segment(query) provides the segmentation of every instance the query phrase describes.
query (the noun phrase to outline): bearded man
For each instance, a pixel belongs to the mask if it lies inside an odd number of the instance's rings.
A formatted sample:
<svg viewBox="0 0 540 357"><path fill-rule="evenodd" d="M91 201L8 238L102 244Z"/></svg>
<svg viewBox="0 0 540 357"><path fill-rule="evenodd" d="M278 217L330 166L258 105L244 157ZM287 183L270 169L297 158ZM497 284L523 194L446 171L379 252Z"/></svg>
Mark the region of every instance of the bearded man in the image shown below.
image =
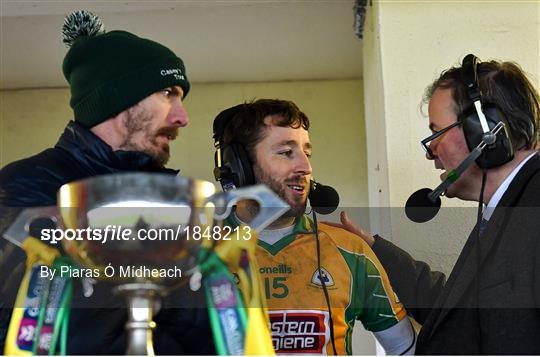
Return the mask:
<svg viewBox="0 0 540 357"><path fill-rule="evenodd" d="M312 171L311 163L312 147L308 131L310 123L308 118L292 101L261 99L254 102L238 105L220 113L213 124L218 145L216 174L224 189L263 183L290 205L291 209L259 234L256 257L269 309L272 338L276 353L288 354L352 354L352 331L356 320L360 320L366 329L371 330L389 355L413 354L415 335L405 310L393 292L385 272L373 252L363 240L343 229L319 223L305 215L311 185ZM229 219L229 225L234 226L250 222L258 208L254 201L246 200L238 203L236 210Z"/></svg>
<svg viewBox="0 0 540 357"><path fill-rule="evenodd" d="M0 171L0 219L6 227L14 214L6 214L15 207L31 207L57 205L57 190L65 183L100 175L128 172L158 172L176 175L178 171L163 167L169 159L169 143L177 137L179 128L187 126L189 118L183 103L190 88L182 59L165 46L125 31L104 32L101 22L95 15L81 10L69 16L64 25L64 42L69 48L63 62L63 71L71 90L70 104L74 113L74 120L70 121L55 146L36 155L9 164ZM98 283L89 299L82 298L81 287L75 286L74 299L81 298L81 305L88 304L98 308L73 309L70 320L67 354L124 354L127 343L124 326L128 315L118 297L113 297L107 284ZM157 354L213 354L214 350L206 311L202 309L181 310L163 309L154 319L158 324L154 343ZM26 258L20 249L0 238L0 351L3 351L11 310L24 271L13 267L21 266Z"/></svg>

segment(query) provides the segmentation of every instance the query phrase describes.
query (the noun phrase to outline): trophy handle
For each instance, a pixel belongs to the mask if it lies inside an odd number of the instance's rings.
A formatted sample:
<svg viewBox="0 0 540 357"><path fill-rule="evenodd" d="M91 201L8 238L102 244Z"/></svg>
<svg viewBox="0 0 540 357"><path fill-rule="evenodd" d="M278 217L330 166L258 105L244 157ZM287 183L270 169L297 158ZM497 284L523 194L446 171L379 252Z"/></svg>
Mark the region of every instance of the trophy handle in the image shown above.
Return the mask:
<svg viewBox="0 0 540 357"><path fill-rule="evenodd" d="M24 209L10 226L3 234L5 239L21 248L23 247L23 243L29 236L30 226L37 218L47 218L53 221L53 222L57 227L60 216L59 209L55 206L46 206L44 207L30 208Z"/></svg>
<svg viewBox="0 0 540 357"><path fill-rule="evenodd" d="M215 219L220 220L227 218L230 214L234 205L239 201L248 199L256 201L259 206L259 211L257 215L249 224L250 227L258 231L262 230L286 212L290 206L286 203L265 185L255 185L216 194L210 197L209 201L213 202L215 206Z"/></svg>

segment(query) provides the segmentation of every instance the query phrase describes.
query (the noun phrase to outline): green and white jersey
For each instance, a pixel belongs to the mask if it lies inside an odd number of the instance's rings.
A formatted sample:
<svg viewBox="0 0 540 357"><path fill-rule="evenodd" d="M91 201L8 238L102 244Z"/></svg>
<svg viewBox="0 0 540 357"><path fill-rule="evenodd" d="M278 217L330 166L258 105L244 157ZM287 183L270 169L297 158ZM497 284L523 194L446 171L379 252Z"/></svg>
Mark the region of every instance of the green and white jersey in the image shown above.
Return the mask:
<svg viewBox="0 0 540 357"><path fill-rule="evenodd" d="M318 271L316 240L311 221L305 216L297 221L292 232L271 245L259 240L256 255L262 282L269 309L272 338L276 353L289 354L323 354L332 353L328 307L324 295ZM342 229L319 223L320 252L322 276L328 291L334 326L336 348L337 354L351 354L352 330L356 319L360 320L367 330L377 332L390 328L406 317L406 311L391 288L387 275L370 247L359 237Z"/></svg>

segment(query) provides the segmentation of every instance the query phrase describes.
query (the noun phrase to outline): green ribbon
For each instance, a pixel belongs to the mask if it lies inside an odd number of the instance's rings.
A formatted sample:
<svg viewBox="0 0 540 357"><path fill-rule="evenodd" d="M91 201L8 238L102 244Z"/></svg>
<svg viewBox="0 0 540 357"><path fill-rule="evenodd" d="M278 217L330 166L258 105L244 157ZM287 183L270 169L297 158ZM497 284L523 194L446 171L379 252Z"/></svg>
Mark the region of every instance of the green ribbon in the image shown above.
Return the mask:
<svg viewBox="0 0 540 357"><path fill-rule="evenodd" d="M202 248L199 260L199 267L203 276L203 283L216 350L217 354L222 355L244 355L247 321L247 317L242 296L238 290L236 284L234 277L225 264L217 255L213 250Z"/></svg>
<svg viewBox="0 0 540 357"><path fill-rule="evenodd" d="M48 280L44 286L41 295L37 326L35 331L32 349L34 355L42 354L57 355L58 340L60 336L60 346L59 351L60 355L66 355L67 347L67 339L70 307L72 298L73 288L73 282L71 277L65 277L57 275L52 281ZM71 267L75 265L70 258L64 257L58 257L54 260L53 267L59 273L64 265ZM40 343L42 339L47 339L49 334L51 335L50 344L44 346ZM52 333L47 331L43 331L44 326L49 326L52 325Z"/></svg>

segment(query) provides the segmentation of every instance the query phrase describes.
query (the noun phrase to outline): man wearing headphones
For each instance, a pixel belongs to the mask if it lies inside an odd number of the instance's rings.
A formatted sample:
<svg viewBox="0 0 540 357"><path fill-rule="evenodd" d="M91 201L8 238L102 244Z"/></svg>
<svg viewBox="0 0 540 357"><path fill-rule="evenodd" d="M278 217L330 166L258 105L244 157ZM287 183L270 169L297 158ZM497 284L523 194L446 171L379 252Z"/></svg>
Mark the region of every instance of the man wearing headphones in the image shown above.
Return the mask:
<svg viewBox="0 0 540 357"><path fill-rule="evenodd" d="M480 141L490 141L491 132L503 123L505 130L500 130L482 153L446 191L446 196L480 202L478 223L470 235L448 279L441 273L431 271L427 264L414 260L409 254L377 235L373 236L351 221L342 212L342 222L345 228L360 235L373 249L387 271L392 285L413 317L423 325L418 338L416 354L466 354L470 355L491 354L540 354L540 156L537 150L540 116L539 95L520 68L515 63L494 61L480 62L472 55L467 55L461 66L448 69L427 89L425 98L429 105L429 126L434 134L422 141L427 153L426 157L434 162L437 169L445 170L441 177L444 181L453 170L468 159Z"/></svg>
<svg viewBox="0 0 540 357"><path fill-rule="evenodd" d="M290 101L261 99L254 102L238 105L221 112L214 122L214 137L216 141L216 176L225 190L253 184L265 184L290 205L291 209L268 228L260 232L256 255L269 309L273 344L277 353L294 354L351 354L352 329L356 319L361 320L365 328L373 332L388 354L413 354L415 334L403 308L396 297L378 260L364 241L342 229L316 223L315 213L312 220L305 215L307 201L310 193L312 168L310 162L312 148L309 138L309 119ZM249 222L258 209L252 201L243 201L238 204L229 221L231 225Z"/></svg>

